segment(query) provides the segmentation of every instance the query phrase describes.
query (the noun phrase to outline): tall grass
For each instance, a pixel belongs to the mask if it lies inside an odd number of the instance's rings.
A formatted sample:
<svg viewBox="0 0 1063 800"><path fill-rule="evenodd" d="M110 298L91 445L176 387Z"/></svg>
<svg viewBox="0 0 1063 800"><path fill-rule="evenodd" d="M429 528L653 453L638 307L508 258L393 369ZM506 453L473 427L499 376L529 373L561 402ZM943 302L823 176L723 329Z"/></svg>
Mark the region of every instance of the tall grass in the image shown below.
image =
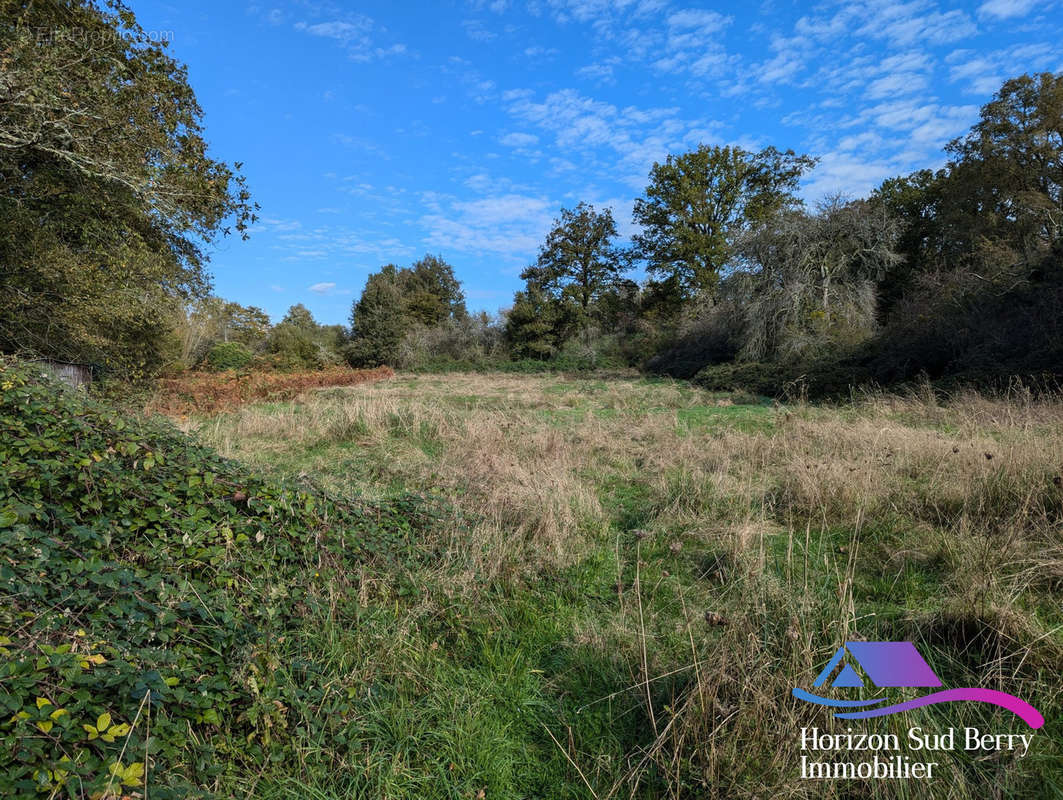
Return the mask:
<svg viewBox="0 0 1063 800"><path fill-rule="evenodd" d="M531 376L455 374L307 393L297 403L253 406L194 423L199 435L228 454L282 470L309 472L338 490L378 495L409 489L437 493L453 510L435 533L439 560L413 575L368 575L363 587L411 582L422 588L414 601L369 626L379 650L347 641L365 660L366 675L397 674L394 659L429 665L366 723L367 762L336 783L318 775L320 795L455 796L474 784L403 753L404 742L433 742L452 759L475 756L494 796L681 797L1043 797L1056 792L1063 769L1060 673L1063 669L1063 401L1019 393L1003 398L870 395L837 407L775 406L705 393L677 383ZM940 782L809 782L797 778L799 728L843 729L828 713L800 705L789 696L792 686L807 686L840 642L851 639L913 639L948 686L979 685L1019 694L1041 709L1048 720L1028 758L939 754L947 777ZM867 729L975 725L996 730L1019 730L1010 715L981 707L952 707L870 722ZM453 711L454 704L471 704L481 729L470 733ZM438 693L414 709L398 702L418 695L414 684ZM427 629L457 649L433 650ZM274 780L272 796L296 794ZM549 787L542 776L560 776L563 785Z"/></svg>

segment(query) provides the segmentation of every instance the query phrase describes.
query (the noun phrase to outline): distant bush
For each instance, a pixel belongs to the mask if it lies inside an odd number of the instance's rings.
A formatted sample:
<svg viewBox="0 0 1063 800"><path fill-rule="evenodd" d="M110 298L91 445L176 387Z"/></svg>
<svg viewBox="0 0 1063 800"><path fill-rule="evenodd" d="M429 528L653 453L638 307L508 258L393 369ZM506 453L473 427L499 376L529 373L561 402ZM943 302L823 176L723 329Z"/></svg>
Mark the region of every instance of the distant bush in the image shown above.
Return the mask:
<svg viewBox="0 0 1063 800"><path fill-rule="evenodd" d="M715 307L701 317L683 325L670 345L664 348L647 360L646 369L651 372L681 379L691 378L706 366L732 361L737 354L740 344L739 336L742 324L740 317L731 307Z"/></svg>
<svg viewBox="0 0 1063 800"><path fill-rule="evenodd" d="M1063 377L1063 276L1056 272L1058 265L1049 264L1032 274L1016 269L985 270L975 277L958 271L932 276L899 302L880 336L874 341L868 357L868 368L880 382L891 383L909 380L922 372L932 379L956 380L966 375L974 382L1005 382L1009 376L1049 373Z"/></svg>
<svg viewBox="0 0 1063 800"><path fill-rule="evenodd" d="M849 397L855 388L871 384L871 378L856 360L836 361L831 358L815 361L782 364L773 362L731 362L709 366L699 371L692 381L695 385L710 391L746 392L762 396L781 398L815 397L826 398Z"/></svg>
<svg viewBox="0 0 1063 800"><path fill-rule="evenodd" d="M238 342L223 342L213 346L207 355L206 360L208 367L212 370L216 371L235 370L240 369L248 365L254 357L253 353L244 345Z"/></svg>
<svg viewBox="0 0 1063 800"><path fill-rule="evenodd" d="M742 390L759 395L776 396L783 394L785 387L799 377L796 372L776 364L756 362L730 362L708 366L702 369L693 377L693 384L710 391L729 391Z"/></svg>
<svg viewBox="0 0 1063 800"><path fill-rule="evenodd" d="M621 369L628 365L619 345L618 336L602 335L597 329L575 337L564 343L552 361L553 366L560 371L579 371L601 369Z"/></svg>
<svg viewBox="0 0 1063 800"><path fill-rule="evenodd" d="M338 365L342 362L341 351L346 335L341 325L326 326L317 324L309 310L299 303L291 307L284 318L270 332L266 341L267 361L274 369L295 370L320 369Z"/></svg>
<svg viewBox="0 0 1063 800"><path fill-rule="evenodd" d="M454 319L447 318L432 326L416 323L411 324L398 346L393 363L399 368L423 371L458 364L479 368L497 364L506 359L502 328L496 319L482 313Z"/></svg>

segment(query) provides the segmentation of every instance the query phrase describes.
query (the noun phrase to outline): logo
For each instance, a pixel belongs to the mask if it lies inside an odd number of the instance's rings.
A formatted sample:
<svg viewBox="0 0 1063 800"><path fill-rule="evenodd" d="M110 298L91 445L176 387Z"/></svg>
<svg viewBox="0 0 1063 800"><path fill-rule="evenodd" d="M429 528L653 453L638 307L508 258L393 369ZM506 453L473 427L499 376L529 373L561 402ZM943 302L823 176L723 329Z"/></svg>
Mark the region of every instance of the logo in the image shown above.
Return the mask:
<svg viewBox="0 0 1063 800"><path fill-rule="evenodd" d="M830 688L865 688L865 681L853 666L858 666L870 682L878 689L902 687L934 688L943 686L941 681L910 641L889 642L849 641L839 648L812 684L816 688L822 687L841 664L841 669L830 684ZM1042 728L1044 717L1027 702L1009 693L976 687L945 689L929 693L908 701L887 705L887 696L864 700L845 700L823 697L795 687L791 692L796 699L837 709L833 716L842 719L864 719L888 715L939 703L965 701L988 703L1007 709L1021 718L1033 729Z"/></svg>

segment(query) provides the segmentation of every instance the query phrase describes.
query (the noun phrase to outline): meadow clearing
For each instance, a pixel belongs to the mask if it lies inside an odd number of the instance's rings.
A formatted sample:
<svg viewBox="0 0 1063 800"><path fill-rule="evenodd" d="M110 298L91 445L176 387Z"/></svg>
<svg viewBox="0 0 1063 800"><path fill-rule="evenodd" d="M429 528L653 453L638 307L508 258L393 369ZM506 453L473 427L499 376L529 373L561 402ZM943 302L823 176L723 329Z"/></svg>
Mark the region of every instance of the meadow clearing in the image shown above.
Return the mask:
<svg viewBox="0 0 1063 800"><path fill-rule="evenodd" d="M1059 795L1063 768L1060 671L1063 666L1063 402L1033 398L1018 388L1005 400L964 393L941 401L929 390L902 396L866 395L839 406L784 405L746 395L707 393L683 383L620 374L596 376L450 374L410 375L356 387L312 390L294 401L250 405L218 416L185 420L182 427L222 454L271 473L313 480L327 491L372 502L421 495L440 515L416 547L431 556L368 565L350 580L358 593L357 613L319 618L285 645L289 657L311 657L332 681L367 699L330 771L263 773L231 788L267 797L1045 797ZM1037 706L1048 720L1024 758L1013 752L939 753L936 781L809 781L798 778L801 726L844 733L845 723L790 697L793 686L809 686L840 641L912 639L947 686L981 686L1015 693ZM901 733L909 726L973 725L1004 732L1027 730L1020 720L992 706L949 704L866 722L864 730Z"/></svg>

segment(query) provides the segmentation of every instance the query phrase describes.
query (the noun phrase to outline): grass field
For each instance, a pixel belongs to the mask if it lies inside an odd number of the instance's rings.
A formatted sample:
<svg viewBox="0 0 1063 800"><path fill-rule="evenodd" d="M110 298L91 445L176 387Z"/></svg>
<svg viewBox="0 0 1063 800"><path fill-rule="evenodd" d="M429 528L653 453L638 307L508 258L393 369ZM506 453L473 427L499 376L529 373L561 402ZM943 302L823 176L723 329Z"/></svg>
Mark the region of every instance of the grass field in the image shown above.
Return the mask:
<svg viewBox="0 0 1063 800"><path fill-rule="evenodd" d="M320 618L285 645L287 659L312 661L321 676L365 700L347 741L305 741L305 769L263 772L225 790L262 797L492 798L661 797L1059 797L1063 780L1063 535L1063 404L1016 395L1005 401L960 395L941 405L933 396L869 397L842 407L781 406L752 398L710 394L684 384L644 379L452 374L401 378L363 386L316 390L292 402L255 405L182 424L224 454L279 474L308 476L331 491L375 500L427 493L443 516L417 558L368 567L356 577L358 614ZM983 686L1017 694L1037 706L1048 721L1023 759L1014 752L936 753L936 781L809 781L798 778L801 726L843 733L848 725L789 696L793 686L808 687L842 640L912 639L947 686ZM991 706L948 704L861 723L861 730L904 734L910 724L932 731L966 724L997 732L1029 732L1021 720ZM325 772L313 766L327 749L332 767Z"/></svg>

